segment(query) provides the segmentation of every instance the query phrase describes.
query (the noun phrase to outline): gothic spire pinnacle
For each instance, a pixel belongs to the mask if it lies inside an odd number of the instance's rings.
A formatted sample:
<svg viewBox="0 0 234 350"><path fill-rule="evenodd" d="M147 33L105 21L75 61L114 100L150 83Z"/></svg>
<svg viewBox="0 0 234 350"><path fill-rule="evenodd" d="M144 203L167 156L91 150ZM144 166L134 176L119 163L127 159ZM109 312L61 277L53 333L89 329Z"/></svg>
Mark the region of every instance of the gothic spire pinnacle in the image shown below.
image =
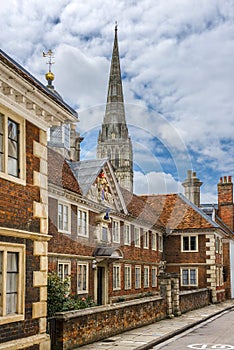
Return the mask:
<svg viewBox="0 0 234 350"><path fill-rule="evenodd" d="M118 49L117 22L115 26L114 42L111 63L109 81L107 98L106 109L102 126L98 139L97 154L97 158L104 158L108 157L114 169L117 178L121 186L127 189L131 192L133 191L133 156L131 139L128 132L125 115L124 103L120 65L119 51Z"/></svg>
<svg viewBox="0 0 234 350"><path fill-rule="evenodd" d="M121 76L120 61L119 56L118 41L118 37L117 33L118 29L117 23L116 21L115 28L115 32L113 49L112 56L110 72L109 81L107 100L107 103L115 102L119 102L123 103L124 101L123 97L122 82Z"/></svg>

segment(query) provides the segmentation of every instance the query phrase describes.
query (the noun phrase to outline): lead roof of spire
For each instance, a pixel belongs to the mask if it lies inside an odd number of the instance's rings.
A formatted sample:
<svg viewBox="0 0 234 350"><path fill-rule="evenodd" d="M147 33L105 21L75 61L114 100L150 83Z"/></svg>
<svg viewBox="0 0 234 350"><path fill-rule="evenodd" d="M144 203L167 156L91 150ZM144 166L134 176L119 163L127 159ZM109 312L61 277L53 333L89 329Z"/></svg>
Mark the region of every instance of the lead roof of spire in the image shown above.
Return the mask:
<svg viewBox="0 0 234 350"><path fill-rule="evenodd" d="M118 37L117 33L118 29L116 23L115 28L114 44L113 48L111 64L110 70L108 90L107 99L106 110L104 120L104 124L110 124L117 123L126 124L124 105L124 99L123 94L121 74L119 54L118 43Z"/></svg>
<svg viewBox="0 0 234 350"><path fill-rule="evenodd" d="M112 58L110 71L108 92L107 101L108 102L124 102L123 96L122 85L122 84L119 55L118 42L118 37L117 33L118 29L117 24L116 22L115 29L114 45L113 47Z"/></svg>

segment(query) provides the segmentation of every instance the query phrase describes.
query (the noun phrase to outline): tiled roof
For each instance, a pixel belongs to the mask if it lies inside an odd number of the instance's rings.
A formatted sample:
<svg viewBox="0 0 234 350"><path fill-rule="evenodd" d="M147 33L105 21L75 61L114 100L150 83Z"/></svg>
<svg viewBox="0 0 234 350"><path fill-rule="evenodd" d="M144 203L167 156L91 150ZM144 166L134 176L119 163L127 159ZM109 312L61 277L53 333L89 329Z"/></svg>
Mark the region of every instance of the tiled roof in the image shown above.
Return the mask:
<svg viewBox="0 0 234 350"><path fill-rule="evenodd" d="M127 190L122 188L121 187L121 191L123 195L128 212L132 217L137 219L142 220L151 225L156 225L161 228L163 227L163 224L154 208L150 205L140 196L133 194Z"/></svg>
<svg viewBox="0 0 234 350"><path fill-rule="evenodd" d="M214 222L203 211L194 205L181 194L168 194L166 195L148 195L140 196L156 213L160 220L163 224L166 229L182 230L189 229L207 229L220 227Z"/></svg>
<svg viewBox="0 0 234 350"><path fill-rule="evenodd" d="M51 183L81 195L81 191L78 183L76 179L73 174L73 173L64 157L60 154L49 148L48 149L48 175L49 183Z"/></svg>

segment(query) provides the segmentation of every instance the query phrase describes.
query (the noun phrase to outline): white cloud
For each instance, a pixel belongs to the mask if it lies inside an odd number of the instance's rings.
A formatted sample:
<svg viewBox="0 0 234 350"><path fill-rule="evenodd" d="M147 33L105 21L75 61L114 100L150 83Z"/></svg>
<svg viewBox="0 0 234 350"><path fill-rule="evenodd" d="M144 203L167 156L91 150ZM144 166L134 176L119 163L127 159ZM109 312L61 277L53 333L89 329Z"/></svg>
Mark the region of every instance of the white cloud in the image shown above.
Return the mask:
<svg viewBox="0 0 234 350"><path fill-rule="evenodd" d="M86 135L96 135L101 124L105 108L110 60L113 42L115 20L119 21L119 28L118 32L127 120L130 125L131 135L135 148L135 159L142 171L167 173L164 168L169 159L162 152L162 148L155 144L154 137L158 138L168 151L173 159L179 178L185 175L188 168L194 168L200 177L209 173L211 185L217 183L217 177L227 171L234 172L233 158L234 102L233 96L234 86L233 74L234 70L234 4L233 0L215 0L211 1L197 0L144 0L140 1L112 0L91 0L87 1L65 0L39 0L9 0L3 2L0 7L1 25L4 30L0 31L1 48L10 55L44 83L47 68L41 52L52 48L55 55L55 64L52 68L55 74L55 87L68 103L77 108L80 116L79 130ZM96 138L86 143L91 145L91 150L85 149L85 154L91 156L94 152ZM148 169L151 162L156 169ZM207 191L214 194L211 186ZM171 178L165 177L171 185Z"/></svg>
<svg viewBox="0 0 234 350"><path fill-rule="evenodd" d="M181 193L185 192L180 182L176 181L171 174L167 174L162 172L150 172L146 174L142 174L144 173L138 171L134 172L134 193L139 194L154 194L177 193Z"/></svg>

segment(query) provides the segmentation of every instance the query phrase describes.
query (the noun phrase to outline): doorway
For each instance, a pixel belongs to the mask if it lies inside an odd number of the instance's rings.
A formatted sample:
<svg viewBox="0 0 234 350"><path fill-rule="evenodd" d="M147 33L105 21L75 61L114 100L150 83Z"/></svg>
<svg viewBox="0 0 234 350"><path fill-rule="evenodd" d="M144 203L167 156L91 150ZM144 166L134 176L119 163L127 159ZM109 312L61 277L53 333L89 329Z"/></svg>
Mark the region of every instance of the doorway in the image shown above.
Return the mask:
<svg viewBox="0 0 234 350"><path fill-rule="evenodd" d="M97 269L97 303L98 305L102 305L105 304L105 268L101 266L98 266Z"/></svg>

